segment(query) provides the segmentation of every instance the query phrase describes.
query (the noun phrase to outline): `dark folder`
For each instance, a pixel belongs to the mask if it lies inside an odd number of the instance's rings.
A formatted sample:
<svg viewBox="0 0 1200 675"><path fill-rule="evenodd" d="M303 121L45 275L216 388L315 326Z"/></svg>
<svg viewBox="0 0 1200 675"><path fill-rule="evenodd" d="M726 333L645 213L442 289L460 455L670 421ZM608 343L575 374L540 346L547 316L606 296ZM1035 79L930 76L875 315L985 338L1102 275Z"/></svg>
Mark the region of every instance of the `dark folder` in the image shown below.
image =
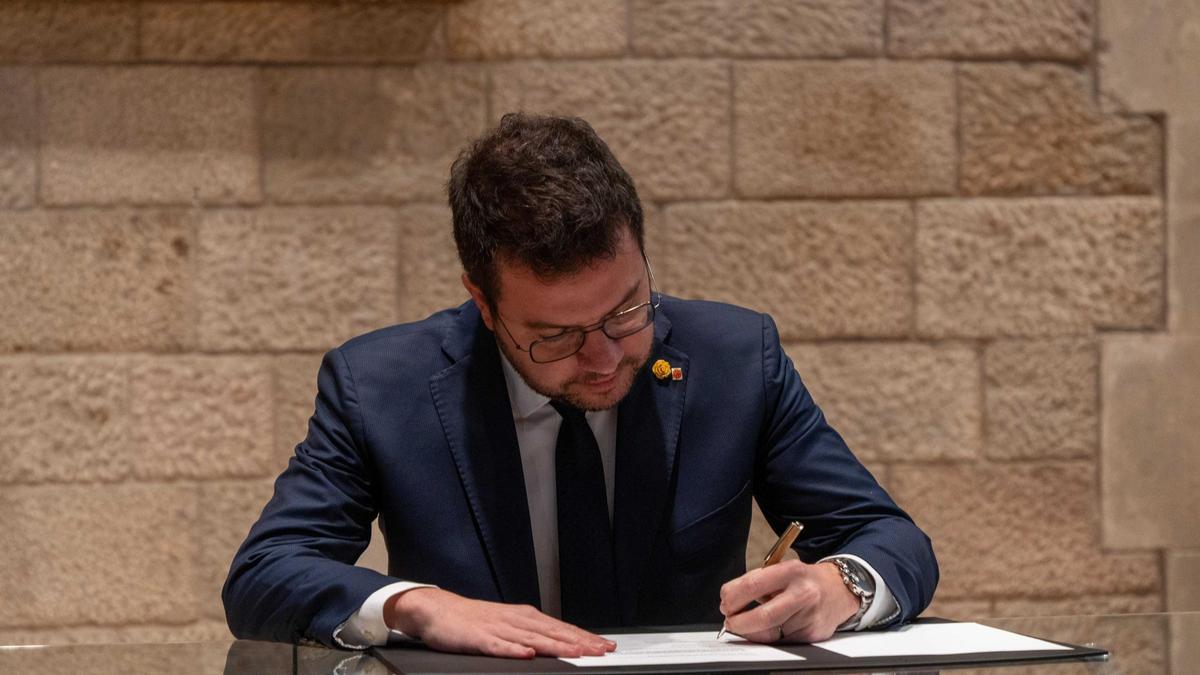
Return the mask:
<svg viewBox="0 0 1200 675"><path fill-rule="evenodd" d="M1105 659L1108 654L1107 650L1048 640L1069 649L1062 650L1016 651L969 653L964 654L873 657L849 657L823 649L818 645L775 645L780 650L803 656L804 661L709 663L672 666L607 667L601 666L579 667L554 658L537 658L530 660L518 660L448 654L432 651L419 646L375 648L371 652L395 673L413 674L456 673L488 674L493 673L555 673L580 675L591 673L598 675L618 673L777 672L792 672L830 670L889 670L958 666L1015 665L1056 661ZM712 630L714 635L720 626L693 626L616 629L604 633ZM947 622L937 618L922 618L913 623Z"/></svg>

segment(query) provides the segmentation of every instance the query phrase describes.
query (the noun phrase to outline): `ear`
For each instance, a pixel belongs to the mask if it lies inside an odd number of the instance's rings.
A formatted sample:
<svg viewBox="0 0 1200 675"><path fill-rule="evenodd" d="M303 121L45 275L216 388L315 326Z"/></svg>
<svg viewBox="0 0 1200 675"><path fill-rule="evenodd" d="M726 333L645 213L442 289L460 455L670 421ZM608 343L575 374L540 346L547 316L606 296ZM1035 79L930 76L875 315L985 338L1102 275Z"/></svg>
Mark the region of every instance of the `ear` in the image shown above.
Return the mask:
<svg viewBox="0 0 1200 675"><path fill-rule="evenodd" d="M474 303L481 315L482 320L490 331L495 332L494 322L489 304L482 290L471 281L466 273L461 274L461 282L470 295Z"/></svg>

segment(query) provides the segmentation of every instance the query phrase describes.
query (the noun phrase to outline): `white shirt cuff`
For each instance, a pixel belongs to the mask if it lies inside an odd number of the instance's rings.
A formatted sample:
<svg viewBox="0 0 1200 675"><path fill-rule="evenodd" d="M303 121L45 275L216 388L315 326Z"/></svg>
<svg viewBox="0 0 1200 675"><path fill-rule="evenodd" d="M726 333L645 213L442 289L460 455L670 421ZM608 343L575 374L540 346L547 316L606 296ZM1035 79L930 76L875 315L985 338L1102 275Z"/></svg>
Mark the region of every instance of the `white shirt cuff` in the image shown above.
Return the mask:
<svg viewBox="0 0 1200 675"><path fill-rule="evenodd" d="M418 588L435 587L429 584L402 581L390 584L379 589L370 595L356 612L334 630L333 639L340 647L352 649L365 649L372 646L383 646L390 640L413 640L414 638L387 626L384 617L384 608L388 600L395 595Z"/></svg>
<svg viewBox="0 0 1200 675"><path fill-rule="evenodd" d="M841 558L854 561L867 570L872 576L875 586L875 592L870 606L855 626L846 626L845 630L862 631L890 621L899 613L898 605L883 579L872 566L858 556L847 554L836 554L822 559L817 562L823 562L837 558Z"/></svg>

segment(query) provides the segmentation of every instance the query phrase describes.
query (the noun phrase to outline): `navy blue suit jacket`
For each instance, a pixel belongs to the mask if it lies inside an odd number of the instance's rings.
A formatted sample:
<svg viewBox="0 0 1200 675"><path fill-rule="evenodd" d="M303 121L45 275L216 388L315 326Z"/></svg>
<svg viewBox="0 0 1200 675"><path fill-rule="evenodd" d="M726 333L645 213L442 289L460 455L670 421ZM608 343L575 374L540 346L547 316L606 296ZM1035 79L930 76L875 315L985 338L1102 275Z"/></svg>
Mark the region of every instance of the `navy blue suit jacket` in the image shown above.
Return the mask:
<svg viewBox="0 0 1200 675"><path fill-rule="evenodd" d="M318 377L318 394L306 437L275 484L274 495L235 556L223 593L228 622L237 637L293 642L305 638L332 644L332 632L376 590L398 579L426 582L472 598L539 605L538 581L518 446L497 346L472 303L414 322L361 335L325 355ZM850 452L813 401L781 346L775 325L768 316L728 305L664 298L655 321L651 363L659 357L684 370L683 380L658 380L644 367L618 411L613 531L622 621L628 626L719 622L719 586L742 573L753 497L777 532L793 518L806 526L794 548L806 562L839 552L861 556L882 576L900 606L900 620L915 617L930 602L939 574L930 542ZM353 565L368 543L376 515L387 544L390 577Z"/></svg>

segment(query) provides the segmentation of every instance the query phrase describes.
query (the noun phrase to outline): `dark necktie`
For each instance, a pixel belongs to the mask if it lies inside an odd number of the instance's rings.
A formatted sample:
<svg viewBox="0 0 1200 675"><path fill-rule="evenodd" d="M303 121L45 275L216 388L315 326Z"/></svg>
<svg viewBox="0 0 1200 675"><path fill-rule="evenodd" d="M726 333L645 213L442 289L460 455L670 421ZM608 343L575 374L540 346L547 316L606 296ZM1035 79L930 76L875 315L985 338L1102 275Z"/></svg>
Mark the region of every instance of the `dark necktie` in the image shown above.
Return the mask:
<svg viewBox="0 0 1200 675"><path fill-rule="evenodd" d="M563 620L576 625L593 628L618 626L620 621L611 532L603 467L597 442L582 411L564 403L552 401L553 406L563 418L556 442L556 485L558 520L560 584Z"/></svg>

